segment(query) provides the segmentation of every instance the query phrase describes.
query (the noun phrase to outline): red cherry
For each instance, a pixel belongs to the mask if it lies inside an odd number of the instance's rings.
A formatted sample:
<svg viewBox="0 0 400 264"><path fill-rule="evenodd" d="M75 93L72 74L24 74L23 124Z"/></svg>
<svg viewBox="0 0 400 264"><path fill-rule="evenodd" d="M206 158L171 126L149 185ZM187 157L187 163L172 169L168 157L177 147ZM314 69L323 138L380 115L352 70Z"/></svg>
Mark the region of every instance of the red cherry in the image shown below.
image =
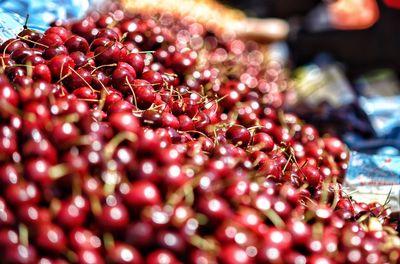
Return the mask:
<svg viewBox="0 0 400 264"><path fill-rule="evenodd" d="M69 35L69 31L66 28L58 26L54 26L49 28L43 33L46 35L51 33L52 34L56 34L63 40L61 41L66 41Z"/></svg>
<svg viewBox="0 0 400 264"><path fill-rule="evenodd" d="M36 204L40 201L41 197L39 190L34 183L30 182L19 182L21 183L11 185L6 188L5 193L5 197L7 201L8 202L12 205L17 206L24 204Z"/></svg>
<svg viewBox="0 0 400 264"><path fill-rule="evenodd" d="M251 135L250 133L245 127L237 125L235 125L231 127L226 131L226 138L232 142L232 144L236 145L240 147L246 147L249 143L251 139Z"/></svg>
<svg viewBox="0 0 400 264"><path fill-rule="evenodd" d="M5 263L15 263L32 264L36 264L37 262L37 258L38 258L36 250L34 246L30 245L27 246L19 244L18 245L14 245L5 252L5 255L3 255Z"/></svg>
<svg viewBox="0 0 400 264"><path fill-rule="evenodd" d="M54 182L51 178L50 171L49 173L50 166L49 162L44 159L39 158L35 159L31 159L26 162L26 165L25 172L28 178L39 184L44 185L50 185Z"/></svg>
<svg viewBox="0 0 400 264"><path fill-rule="evenodd" d="M130 183L130 185L125 185L121 186L120 190L123 195L123 198L126 204L133 208L144 206L153 205L159 204L161 201L161 197L160 193L158 189L152 182L145 180L141 180Z"/></svg>
<svg viewBox="0 0 400 264"><path fill-rule="evenodd" d="M177 259L175 255L169 251L165 249L160 249L156 250L147 255L147 257L145 263L150 264L176 264L180 263Z"/></svg>
<svg viewBox="0 0 400 264"><path fill-rule="evenodd" d="M252 144L258 149L265 152L269 152L272 151L275 145L275 144L272 137L267 134L268 133L258 132L260 133L256 133L253 137L253 141Z"/></svg>
<svg viewBox="0 0 400 264"><path fill-rule="evenodd" d="M62 78L71 72L70 68L74 68L75 66L73 61L69 56L65 55L57 55L51 59L48 64L48 65L53 77L53 79L58 80Z"/></svg>
<svg viewBox="0 0 400 264"><path fill-rule="evenodd" d="M155 238L154 228L151 224L151 223L143 221L138 221L133 223L127 227L126 234L125 238L126 242L136 247L144 248L148 247L154 242Z"/></svg>
<svg viewBox="0 0 400 264"><path fill-rule="evenodd" d="M137 118L132 114L127 112L121 112L119 113L113 113L109 118L110 125L117 131L126 131L134 133L137 133L139 129L139 122Z"/></svg>
<svg viewBox="0 0 400 264"><path fill-rule="evenodd" d="M305 166L307 167L302 168L302 174L303 172L305 176L307 181L311 186L316 187L321 183L322 177L322 176L318 170L318 169L315 168L310 166Z"/></svg>
<svg viewBox="0 0 400 264"><path fill-rule="evenodd" d="M77 251L77 262L81 264L103 264L105 263L102 256L101 256L99 252L95 250L84 249Z"/></svg>
<svg viewBox="0 0 400 264"><path fill-rule="evenodd" d="M107 258L110 263L121 264L139 264L144 263L141 255L139 251L133 247L127 244L122 243L118 243L112 248L108 250Z"/></svg>
<svg viewBox="0 0 400 264"><path fill-rule="evenodd" d="M45 225L51 222L51 216L49 210L44 208L40 208L35 205L21 205L19 209L18 214L19 220L29 226L34 226Z"/></svg>
<svg viewBox="0 0 400 264"><path fill-rule="evenodd" d="M78 251L83 250L98 250L101 248L102 242L99 237L94 234L91 230L80 227L75 227L77 228L72 229L69 234L69 242L74 249Z"/></svg>
<svg viewBox="0 0 400 264"><path fill-rule="evenodd" d="M226 244L221 247L221 248L220 252L218 256L220 263L227 264L250 264L255 262L247 255L246 251L237 245L233 244Z"/></svg>
<svg viewBox="0 0 400 264"><path fill-rule="evenodd" d="M112 196L108 196L106 199L106 203L102 207L102 211L97 217L99 223L100 223L101 227L107 230L118 230L125 229L127 224L129 223L129 216L128 211L124 205L116 200L116 198Z"/></svg>
<svg viewBox="0 0 400 264"><path fill-rule="evenodd" d="M49 223L48 224L39 226L38 231L36 237L36 245L40 248L44 250L47 250L56 253L60 253L64 251L65 250L67 241L64 232L59 226Z"/></svg>
<svg viewBox="0 0 400 264"><path fill-rule="evenodd" d="M76 35L72 35L68 40L66 40L64 44L70 53L77 51L79 51L83 53L86 53L89 49L89 45L86 39Z"/></svg>

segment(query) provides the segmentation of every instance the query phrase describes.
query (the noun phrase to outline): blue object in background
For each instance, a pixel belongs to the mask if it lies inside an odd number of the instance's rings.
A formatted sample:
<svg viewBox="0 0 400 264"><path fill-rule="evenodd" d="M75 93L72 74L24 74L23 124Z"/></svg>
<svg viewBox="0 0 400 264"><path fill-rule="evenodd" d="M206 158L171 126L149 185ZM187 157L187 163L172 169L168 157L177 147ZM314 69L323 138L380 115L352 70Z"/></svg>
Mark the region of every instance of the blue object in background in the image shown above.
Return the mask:
<svg viewBox="0 0 400 264"><path fill-rule="evenodd" d="M92 1L90 0L0 0L0 40L2 41L14 37L22 28L25 22L27 14L29 14L28 27L35 30L43 32L47 29L50 23L56 20L63 20L71 18L81 18L88 10Z"/></svg>

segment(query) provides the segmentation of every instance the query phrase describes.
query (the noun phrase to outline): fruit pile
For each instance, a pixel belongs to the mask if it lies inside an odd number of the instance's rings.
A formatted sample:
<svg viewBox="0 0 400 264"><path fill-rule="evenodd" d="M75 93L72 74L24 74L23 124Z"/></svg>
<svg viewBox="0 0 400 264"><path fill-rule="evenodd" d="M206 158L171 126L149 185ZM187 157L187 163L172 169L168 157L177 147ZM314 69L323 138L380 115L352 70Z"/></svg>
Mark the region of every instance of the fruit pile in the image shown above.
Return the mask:
<svg viewBox="0 0 400 264"><path fill-rule="evenodd" d="M42 35L26 28L16 37L1 44L0 108L0 263L146 263L150 264L203 263L296 263L400 263L400 240L396 232L396 226L385 204L356 202L342 190L341 182L346 168L348 153L344 144L335 137L321 137L315 127L303 123L296 115L282 110L287 83L283 68L268 61L262 47L253 42L244 42L229 35L217 36L191 19L180 19L170 15L150 16L139 15L127 16L119 9L107 15L93 14L81 20L56 24Z"/></svg>

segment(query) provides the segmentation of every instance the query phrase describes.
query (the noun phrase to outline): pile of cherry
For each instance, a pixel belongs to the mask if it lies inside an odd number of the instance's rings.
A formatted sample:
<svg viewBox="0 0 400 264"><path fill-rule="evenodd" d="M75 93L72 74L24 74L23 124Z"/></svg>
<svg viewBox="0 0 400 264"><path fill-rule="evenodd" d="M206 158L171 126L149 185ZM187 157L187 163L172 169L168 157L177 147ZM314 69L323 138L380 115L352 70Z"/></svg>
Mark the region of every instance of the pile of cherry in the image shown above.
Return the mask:
<svg viewBox="0 0 400 264"><path fill-rule="evenodd" d="M152 17L140 15L126 17L119 9L108 15L93 14L82 20L55 25L42 34L27 29L1 45L0 106L0 263L161 263L226 263L295 263L400 263L400 240L386 204L356 202L342 190L341 184L348 158L346 147L340 140L330 136L321 137L315 127L305 124L294 115L281 110L287 84L282 67L270 62L256 43L239 41L231 36L216 36L197 23L167 15Z"/></svg>

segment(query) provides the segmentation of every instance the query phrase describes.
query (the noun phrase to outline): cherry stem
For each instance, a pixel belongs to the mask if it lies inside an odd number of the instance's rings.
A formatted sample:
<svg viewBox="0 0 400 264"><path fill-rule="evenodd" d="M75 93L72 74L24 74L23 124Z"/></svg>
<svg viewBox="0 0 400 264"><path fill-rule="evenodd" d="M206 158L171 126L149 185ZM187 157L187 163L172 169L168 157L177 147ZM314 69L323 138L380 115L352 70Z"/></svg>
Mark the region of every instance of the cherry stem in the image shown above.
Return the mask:
<svg viewBox="0 0 400 264"><path fill-rule="evenodd" d="M92 195L92 196L89 197L90 201L91 209L94 215L100 215L102 211L102 207L99 200L98 199L98 198Z"/></svg>
<svg viewBox="0 0 400 264"><path fill-rule="evenodd" d="M118 65L115 63L112 64L107 64L101 65L95 68L91 71L91 75L92 74L99 69L106 67L114 67Z"/></svg>
<svg viewBox="0 0 400 264"><path fill-rule="evenodd" d="M281 217L272 209L268 209L263 211L264 215L270 220L275 227L280 228L284 228L285 226L285 224Z"/></svg>
<svg viewBox="0 0 400 264"><path fill-rule="evenodd" d="M29 18L29 12L26 16L25 23L24 21L23 29L28 29L28 26L27 26Z"/></svg>
<svg viewBox="0 0 400 264"><path fill-rule="evenodd" d="M23 37L17 36L18 39L22 39L23 40L34 44L37 45L41 46L45 48L49 48L50 47L44 44L40 43L39 43L35 41L33 41L25 37Z"/></svg>
<svg viewBox="0 0 400 264"><path fill-rule="evenodd" d="M69 69L77 75L93 92L97 91L96 92L98 91L94 89L81 75L70 66L69 65Z"/></svg>
<svg viewBox="0 0 400 264"><path fill-rule="evenodd" d="M108 232L106 232L103 234L103 238L104 246L107 251L113 248L115 244L115 242L112 234Z"/></svg>
<svg viewBox="0 0 400 264"><path fill-rule="evenodd" d="M49 207L50 209L50 211L53 216L57 214L61 207L61 203L59 199L54 198L52 199L51 199Z"/></svg>
<svg viewBox="0 0 400 264"><path fill-rule="evenodd" d="M189 242L194 246L199 249L203 250L207 252L214 252L218 251L218 246L215 240L209 239L204 238L198 235L194 235L190 237Z"/></svg>
<svg viewBox="0 0 400 264"><path fill-rule="evenodd" d="M323 237L324 230L324 226L323 223L319 222L316 222L312 227L313 238L314 237L320 239L324 238Z"/></svg>
<svg viewBox="0 0 400 264"><path fill-rule="evenodd" d="M17 108L12 105L2 98L0 98L0 109L5 112L16 115L21 116L22 111L21 113L20 109Z"/></svg>
<svg viewBox="0 0 400 264"><path fill-rule="evenodd" d="M71 170L68 164L58 164L49 168L49 175L51 179L56 180L61 178L71 173Z"/></svg>
<svg viewBox="0 0 400 264"><path fill-rule="evenodd" d="M137 140L137 135L132 132L127 131L123 131L118 134L108 142L106 146L104 148L104 153L106 160L110 160L114 153L117 146L125 140L131 141L132 142L136 142Z"/></svg>
<svg viewBox="0 0 400 264"><path fill-rule="evenodd" d="M70 263L76 263L77 261L77 256L75 252L71 250L66 250L68 251L64 252L65 257L67 258Z"/></svg>
<svg viewBox="0 0 400 264"><path fill-rule="evenodd" d="M19 240L22 245L27 246L29 245L29 232L28 228L24 223L23 225L22 223L18 225L19 236Z"/></svg>
<svg viewBox="0 0 400 264"><path fill-rule="evenodd" d="M134 104L136 108L138 108L137 105L137 100L134 90L132 86L129 82L127 75L126 78L126 82L132 93L133 97Z"/></svg>

